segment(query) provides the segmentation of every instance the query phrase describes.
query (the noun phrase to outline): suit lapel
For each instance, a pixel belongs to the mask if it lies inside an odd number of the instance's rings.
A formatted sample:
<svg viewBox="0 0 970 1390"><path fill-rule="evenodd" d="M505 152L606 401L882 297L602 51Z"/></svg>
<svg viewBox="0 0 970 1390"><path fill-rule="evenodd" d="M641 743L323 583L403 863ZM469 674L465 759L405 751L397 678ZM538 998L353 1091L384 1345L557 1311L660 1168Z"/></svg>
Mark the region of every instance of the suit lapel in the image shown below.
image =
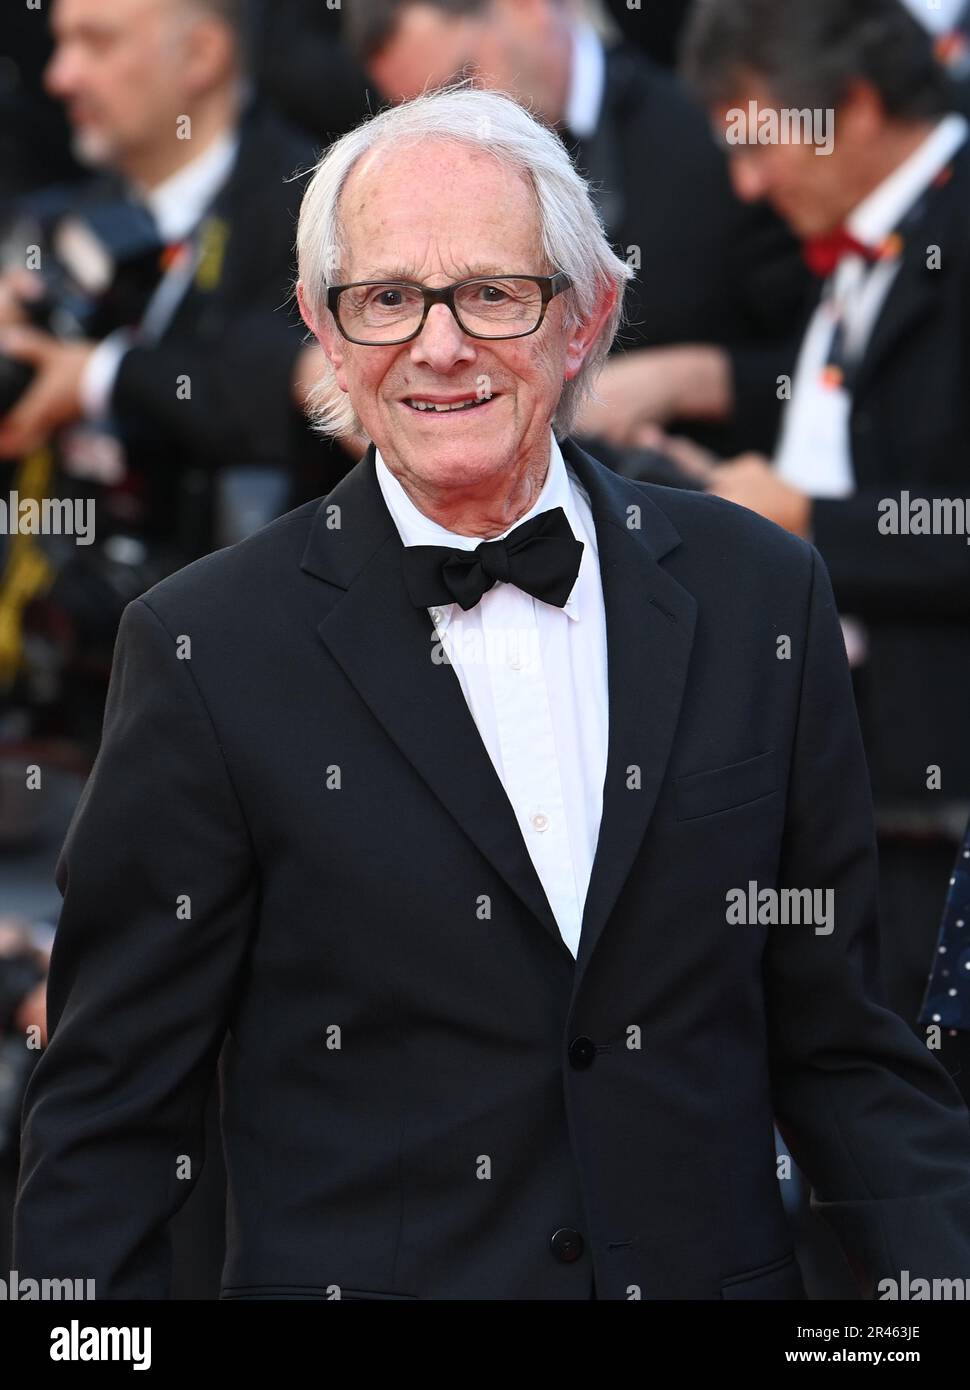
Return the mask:
<svg viewBox="0 0 970 1390"><path fill-rule="evenodd" d="M678 531L638 485L612 472L568 439L560 447L588 492L596 530L607 627L609 714L609 741L600 830L584 912L577 965L581 974L587 964L632 867L654 808L669 758L684 692L696 618L696 600L657 563L681 542Z"/></svg>
<svg viewBox="0 0 970 1390"><path fill-rule="evenodd" d="M411 604L404 583L401 558L403 546L376 480L374 445L320 504L300 566L336 587L329 611L318 625L319 636L378 721L431 790L528 909L569 956L525 845L511 806L468 709L456 673L449 664L432 660L437 637L428 612Z"/></svg>
<svg viewBox="0 0 970 1390"><path fill-rule="evenodd" d="M906 341L916 326L951 289L946 277L966 236L966 218L959 213L967 202L967 185L970 172L970 151L963 145L951 161L952 175L944 187L928 192L925 212L906 233L901 265L876 322L855 374L853 393L857 401L896 346ZM937 267L929 265L931 247L940 247L940 261Z"/></svg>
<svg viewBox="0 0 970 1390"><path fill-rule="evenodd" d="M317 634L378 721L448 812L571 961L504 789L476 727L452 666L432 660L436 637L429 615L410 602L404 585L400 537L379 491L372 444L362 459L319 504L300 566L332 586ZM682 697L694 620L695 600L660 568L656 560L680 542L674 527L635 484L618 477L566 439L561 450L588 491L596 527L607 623L610 737L601 828L584 915L579 960L582 968L605 924L637 853L663 778Z"/></svg>

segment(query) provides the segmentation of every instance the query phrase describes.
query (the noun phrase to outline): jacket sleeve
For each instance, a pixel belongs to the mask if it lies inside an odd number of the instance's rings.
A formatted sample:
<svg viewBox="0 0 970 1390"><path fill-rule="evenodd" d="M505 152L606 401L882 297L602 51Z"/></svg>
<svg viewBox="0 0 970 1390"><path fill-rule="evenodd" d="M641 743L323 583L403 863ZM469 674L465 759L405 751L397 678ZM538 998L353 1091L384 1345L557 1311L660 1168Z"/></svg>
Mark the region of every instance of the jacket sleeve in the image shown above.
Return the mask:
<svg viewBox="0 0 970 1390"><path fill-rule="evenodd" d="M831 583L819 554L810 547L813 574L804 646L799 712L790 775L780 886L833 891L834 926L827 935L810 925L772 926L764 960L770 1064L776 1120L789 1148L813 1188L812 1205L833 1227L868 1297L878 1296L878 1281L888 1278L970 1278L970 1115L947 1071L909 1026L886 1006L879 957L876 851L868 775Z"/></svg>
<svg viewBox="0 0 970 1390"><path fill-rule="evenodd" d="M246 824L189 658L179 659L176 641L143 598L128 604L120 624L106 706L101 748L62 847L55 876L63 899L47 980L48 1042L29 1079L22 1114L21 1165L15 1204L13 1261L20 1278L94 1278L96 1298L166 1298L170 1292L169 1220L184 1204L204 1162L204 1111L256 911L254 857Z"/></svg>
<svg viewBox="0 0 970 1390"><path fill-rule="evenodd" d="M219 348L205 341L193 342L173 333L154 346L132 346L122 357L112 391L111 410L125 438L136 443L143 439L168 441L174 467L182 450L211 469L240 464L288 464L294 435L304 425L303 416L292 397L292 382L295 366L303 346L302 335L285 317L255 310L228 316ZM187 383L190 394L178 391L179 383Z"/></svg>
<svg viewBox="0 0 970 1390"><path fill-rule="evenodd" d="M964 503L957 488L917 486L913 495L943 509L943 521L959 528L950 534L906 534L900 525L897 533L882 530L896 522L886 503L900 507L900 492L887 487L866 487L846 499L816 498L813 503L813 541L825 559L842 610L862 617L925 617L934 620L970 615L970 546L960 524Z"/></svg>

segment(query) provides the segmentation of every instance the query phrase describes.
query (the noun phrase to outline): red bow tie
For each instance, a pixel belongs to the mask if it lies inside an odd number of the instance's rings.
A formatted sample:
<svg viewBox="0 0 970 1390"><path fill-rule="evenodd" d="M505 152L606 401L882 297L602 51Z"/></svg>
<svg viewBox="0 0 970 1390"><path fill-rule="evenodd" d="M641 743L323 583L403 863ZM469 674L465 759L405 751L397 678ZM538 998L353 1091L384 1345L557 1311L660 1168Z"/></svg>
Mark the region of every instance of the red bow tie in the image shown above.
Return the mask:
<svg viewBox="0 0 970 1390"><path fill-rule="evenodd" d="M807 239L802 246L803 255L810 269L819 277L826 278L832 274L845 256L853 254L861 257L870 265L882 258L883 248L874 248L861 242L842 226L834 232L827 235Z"/></svg>

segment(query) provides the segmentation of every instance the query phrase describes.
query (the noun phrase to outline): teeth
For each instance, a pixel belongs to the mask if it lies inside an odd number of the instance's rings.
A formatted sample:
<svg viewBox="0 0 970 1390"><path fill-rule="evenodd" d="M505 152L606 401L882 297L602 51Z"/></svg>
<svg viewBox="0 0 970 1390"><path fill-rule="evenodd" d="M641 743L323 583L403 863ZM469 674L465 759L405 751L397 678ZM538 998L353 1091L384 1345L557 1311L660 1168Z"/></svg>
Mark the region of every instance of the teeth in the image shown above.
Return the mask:
<svg viewBox="0 0 970 1390"><path fill-rule="evenodd" d="M445 403L441 404L409 398L408 403L411 407L421 410L433 410L441 413L450 411L466 409L477 405L491 399L491 393L479 399L455 403Z"/></svg>

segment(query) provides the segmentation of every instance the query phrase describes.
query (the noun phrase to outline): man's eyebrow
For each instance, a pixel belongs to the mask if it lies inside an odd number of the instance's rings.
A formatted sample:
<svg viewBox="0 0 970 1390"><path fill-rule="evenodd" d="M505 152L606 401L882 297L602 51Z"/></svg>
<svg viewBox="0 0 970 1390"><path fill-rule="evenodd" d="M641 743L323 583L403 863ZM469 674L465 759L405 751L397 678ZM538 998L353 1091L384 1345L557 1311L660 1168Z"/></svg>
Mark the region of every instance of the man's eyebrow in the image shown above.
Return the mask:
<svg viewBox="0 0 970 1390"><path fill-rule="evenodd" d="M59 25L55 17L51 19L48 25L51 36L57 43L64 42L73 37L85 41L105 39L118 36L122 26L112 17L102 16L95 16L78 22L68 29L62 20Z"/></svg>
<svg viewBox="0 0 970 1390"><path fill-rule="evenodd" d="M416 273L412 268L380 266L366 270L356 278L362 281L372 280L387 281L410 281L418 284ZM468 270L456 279L475 278L481 276L493 276L508 275L518 273L506 267L494 264L488 264Z"/></svg>

